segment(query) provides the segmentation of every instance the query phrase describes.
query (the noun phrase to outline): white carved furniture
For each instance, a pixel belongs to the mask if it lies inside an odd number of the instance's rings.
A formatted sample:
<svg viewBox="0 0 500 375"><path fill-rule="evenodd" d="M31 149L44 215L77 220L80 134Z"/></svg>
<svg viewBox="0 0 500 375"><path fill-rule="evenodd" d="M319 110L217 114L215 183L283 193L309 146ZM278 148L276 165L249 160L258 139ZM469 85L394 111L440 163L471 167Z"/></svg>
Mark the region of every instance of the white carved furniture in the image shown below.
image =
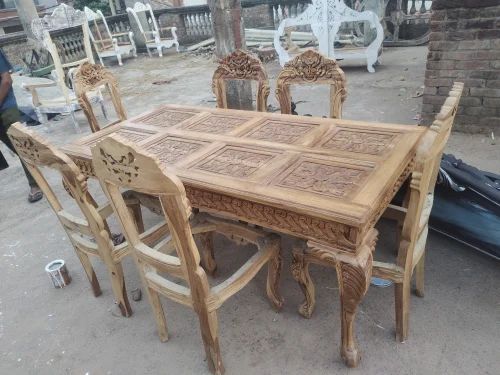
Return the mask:
<svg viewBox="0 0 500 375"><path fill-rule="evenodd" d="M122 60L122 56L127 55L131 55L137 58L136 47L133 34L131 31L118 33L112 33L107 23L106 19L100 10L94 11L85 6L84 11L88 22L92 23L92 26L89 26L91 39L100 61L101 65L104 65L103 58L116 57L120 66L123 65Z"/></svg>
<svg viewBox="0 0 500 375"><path fill-rule="evenodd" d="M57 20L51 21L50 17L45 16L43 20L33 20L31 27L35 36L41 44L49 53L53 61L54 69L52 72L52 82L37 84L24 84L23 87L31 93L34 108L40 123L46 126L48 125L47 114L52 113L69 113L72 118L74 126L78 133L80 130L74 112L80 108L78 101L72 87L72 76L74 69L86 62L94 63L94 61L89 39L89 32L87 24L82 19L83 57L75 61L70 61L63 63L62 61L64 51L62 47L58 48L52 39L49 32L51 26L59 27ZM101 93L97 91L89 96L89 101L94 104L99 102L105 115L103 100ZM50 96L43 89L56 86L59 90L59 94L54 96L52 92ZM60 15L59 11L54 14Z"/></svg>
<svg viewBox="0 0 500 375"><path fill-rule="evenodd" d="M378 61L378 54L382 44L384 35L383 28L376 14L370 11L358 12L346 6L343 0L313 0L303 13L294 18L287 18L281 21L274 37L274 46L278 54L280 63L282 66L291 59L291 55L281 45L280 39L290 28L295 26L310 25L314 36L318 39L319 45L319 51L326 56L338 60L357 60L362 59L366 60L368 72L375 72L373 65ZM344 48L334 49L335 38L339 30L341 23L348 22L360 22L367 21L372 29L376 29L376 37L367 47Z"/></svg>
<svg viewBox="0 0 500 375"><path fill-rule="evenodd" d="M161 28L159 27L150 4L144 4L136 1L133 8L128 7L127 12L133 17L144 39L149 56L151 57L150 49L157 49L160 58L163 56L163 48L167 49L172 47L175 45L177 52L179 51L179 45L176 33L177 27L169 27ZM162 32L169 32L172 37L162 37Z"/></svg>
<svg viewBox="0 0 500 375"><path fill-rule="evenodd" d="M288 115L250 111L167 105L158 108L80 139L62 148L75 162L86 176L95 176L92 163L91 146L113 133L139 145L158 158L163 166L179 177L183 183L191 205L205 212L222 215L307 240L311 246L320 247L325 257L337 265L340 288L342 333L341 355L350 367L358 364L359 354L354 335L354 321L357 308L368 288L371 278L372 256L377 234L374 226L414 167L414 159L419 140L426 130L424 127Z"/></svg>

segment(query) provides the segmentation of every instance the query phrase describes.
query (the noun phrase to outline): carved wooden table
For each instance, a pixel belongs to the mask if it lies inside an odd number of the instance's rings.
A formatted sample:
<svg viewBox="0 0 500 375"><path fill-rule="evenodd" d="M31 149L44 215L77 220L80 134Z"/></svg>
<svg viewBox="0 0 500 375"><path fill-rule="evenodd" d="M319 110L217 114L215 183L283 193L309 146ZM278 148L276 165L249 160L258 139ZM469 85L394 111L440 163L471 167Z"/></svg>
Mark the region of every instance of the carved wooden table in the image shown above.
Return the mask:
<svg viewBox="0 0 500 375"><path fill-rule="evenodd" d="M425 129L415 126L387 124L219 109L166 105L155 110L99 131L63 148L87 176L93 176L90 147L109 134L117 134L142 146L171 168L182 179L192 205L206 211L219 213L307 240L309 245L323 250L322 255L337 265L342 311L342 336L341 355L349 366L355 366L360 359L353 333L353 322L357 307L368 288L371 276L372 255L377 235L374 226L396 192L412 171L416 146Z"/></svg>

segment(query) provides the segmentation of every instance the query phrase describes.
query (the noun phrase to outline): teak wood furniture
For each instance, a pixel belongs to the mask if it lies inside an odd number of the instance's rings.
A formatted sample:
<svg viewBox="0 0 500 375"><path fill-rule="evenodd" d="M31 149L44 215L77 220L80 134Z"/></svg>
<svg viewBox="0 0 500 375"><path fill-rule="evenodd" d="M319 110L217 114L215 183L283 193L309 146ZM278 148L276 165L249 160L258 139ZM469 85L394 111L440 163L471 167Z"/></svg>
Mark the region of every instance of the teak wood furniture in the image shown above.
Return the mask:
<svg viewBox="0 0 500 375"><path fill-rule="evenodd" d="M313 50L307 50L287 63L279 73L276 84L276 96L278 100L282 114L292 114L290 85L295 84L326 84L330 85L330 118L342 118L342 106L347 96L345 73L338 65L336 61L326 58L319 53Z"/></svg>
<svg viewBox="0 0 500 375"><path fill-rule="evenodd" d="M238 49L219 61L219 64L213 75L212 82L212 89L217 99L217 108L228 108L226 92L226 85L225 81L230 80L248 80L257 82L256 110L262 112L267 112L267 99L270 92L270 88L267 74L259 58L244 50Z"/></svg>
<svg viewBox="0 0 500 375"><path fill-rule="evenodd" d="M101 128L93 111L89 96L95 95L96 91L100 93L100 89L104 86L109 92L113 106L119 119L109 125L126 120L127 116L123 105L121 99L116 78L106 69L102 65L98 65L89 63L84 63L79 68L74 75L75 92L78 99L78 102L84 113L89 123L92 132L99 131Z"/></svg>
<svg viewBox="0 0 500 375"><path fill-rule="evenodd" d="M278 292L279 277L282 266L279 236L233 222L207 216L205 221L198 219L198 224L192 226L189 221L192 211L184 186L177 176L155 156L150 154L131 142L114 135L106 138L92 147L92 152L95 171L112 203L128 241L132 246L143 283L146 288L157 323L160 339L165 342L168 338L167 327L160 299L159 294L190 307L198 314L202 336L209 367L216 375L224 373L218 338L218 325L216 311L226 300L247 285L264 265L268 263L267 294L274 307L279 310L282 306L283 301ZM200 254L193 238L194 233L204 234L203 246L213 247L211 236L214 232L218 232L233 240L239 240L257 245L258 251L230 277L216 286L210 288L206 274L200 264ZM169 229L169 235L161 243L159 248L148 247L142 240L119 188L125 188L158 197ZM185 285L180 285L166 278L164 274L182 280ZM211 253L214 249L204 249L205 253Z"/></svg>
<svg viewBox="0 0 500 375"><path fill-rule="evenodd" d="M176 32L177 28L175 27L165 27L161 28L159 27L150 4L144 4L140 2L136 2L133 8L128 7L126 10L134 19L144 40L148 54L151 57L150 49L157 49L160 58L163 56L163 48L167 49L175 46L178 53L179 51L179 45ZM166 32L170 33L170 37L165 36Z"/></svg>
<svg viewBox="0 0 500 375"><path fill-rule="evenodd" d="M98 207L87 186L87 179L69 157L51 145L35 133L19 123L10 127L8 134L20 157L40 187L68 236L82 265L96 297L102 293L89 256L96 256L104 262L108 270L115 300L123 316L129 317L132 313L127 294L121 261L130 251L127 241L115 247L106 219L114 212L109 204ZM39 167L48 167L56 170L62 175L64 188L74 199L84 218L76 216L64 209L60 201L42 173ZM124 196L138 226L142 229L142 218L139 200L133 197L134 192L126 192ZM161 232L165 234L165 224ZM144 241L149 242L147 237Z"/></svg>
<svg viewBox="0 0 500 375"><path fill-rule="evenodd" d="M410 291L410 286L413 273L416 268L416 277L417 295L423 296L424 264L425 248L428 231L428 223L433 201L433 193L443 151L449 137L463 87L463 83L455 83L450 94L433 124L424 136L418 148L415 160L415 169L410 180L410 191L406 193L407 198L402 208L391 203L383 215L388 218L397 220L402 230L399 240L399 247L396 263L373 262L373 275L386 279L392 280L395 284L395 300L396 334L398 340L404 342L408 336ZM315 304L315 289L309 273L309 263L337 268L337 274L341 273L337 263L324 256L324 250L319 246L301 246L294 248L292 270L294 278L298 281L305 296L305 300L298 310L304 317L309 318L313 311Z"/></svg>
<svg viewBox="0 0 500 375"><path fill-rule="evenodd" d="M349 366L356 366L359 358L353 325L356 310L370 283L372 264L372 252L377 234L374 226L400 187L413 170L417 144L426 129L421 127L265 113L261 112L165 105L157 109L104 129L63 147L86 176L95 176L90 148L109 134L116 134L139 145L152 154L183 182L190 203L201 210L219 214L308 240L309 247L321 249L323 256L338 264L342 310L342 337L341 354Z"/></svg>

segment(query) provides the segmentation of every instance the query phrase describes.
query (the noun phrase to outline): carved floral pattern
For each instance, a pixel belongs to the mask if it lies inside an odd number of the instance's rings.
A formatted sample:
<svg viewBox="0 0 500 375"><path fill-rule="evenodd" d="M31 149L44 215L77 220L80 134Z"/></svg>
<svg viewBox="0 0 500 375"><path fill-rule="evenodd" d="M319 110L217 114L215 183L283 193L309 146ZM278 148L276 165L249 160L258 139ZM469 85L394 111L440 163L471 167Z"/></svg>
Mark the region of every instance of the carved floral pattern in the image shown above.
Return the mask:
<svg viewBox="0 0 500 375"><path fill-rule="evenodd" d="M139 123L143 123L147 125L163 127L171 127L196 115L196 112L185 112L181 111L173 110L162 109L154 113L140 118L134 121Z"/></svg>
<svg viewBox="0 0 500 375"><path fill-rule="evenodd" d="M298 140L305 134L315 127L316 127L316 124L291 123L273 120L268 120L262 125L245 135L245 137L289 144L295 143Z"/></svg>
<svg viewBox="0 0 500 375"><path fill-rule="evenodd" d="M218 108L226 108L225 97L226 94L222 82L225 80L251 80L258 81L257 104L257 110L264 112L267 110L267 98L270 92L267 74L260 60L255 56L245 51L238 49L219 61L219 65L214 74L212 80L212 89L217 98L217 104Z"/></svg>
<svg viewBox="0 0 500 375"><path fill-rule="evenodd" d="M388 147L395 136L394 134L386 134L356 131L344 130L340 130L324 143L323 143L321 147L331 149L354 152L359 153L379 155L383 153Z"/></svg>
<svg viewBox="0 0 500 375"><path fill-rule="evenodd" d="M184 128L193 131L209 133L218 134L226 134L243 124L248 120L245 118L239 118L227 116L211 115L210 116L195 123L184 126Z"/></svg>
<svg viewBox="0 0 500 375"><path fill-rule="evenodd" d="M225 147L222 151L217 152L214 156L195 165L195 168L205 171L220 174L237 177L244 178L249 176L275 156L273 154L258 152L251 150L241 149L237 149L229 147Z"/></svg>
<svg viewBox="0 0 500 375"><path fill-rule="evenodd" d="M135 165L135 158L133 154L129 152L125 155L121 155L118 157L111 155L101 148L99 149L101 156L101 161L106 167L111 174L116 176L119 181L126 183L130 183L135 180L139 177L139 167Z"/></svg>
<svg viewBox="0 0 500 375"><path fill-rule="evenodd" d="M207 143L195 142L189 142L189 141L172 138L166 138L159 141L150 146L149 146L147 150L157 156L158 160L166 164L173 164L180 160L184 157L189 155L195 152L205 145Z"/></svg>
<svg viewBox="0 0 500 375"><path fill-rule="evenodd" d="M220 213L225 213L264 227L277 230L281 232L291 234L302 238L311 239L334 246L341 250L348 252L356 252L356 244L352 238L355 234L351 227L343 224L289 211L250 201L225 195L202 190L186 186L186 193L189 200L193 206L210 210Z"/></svg>
<svg viewBox="0 0 500 375"><path fill-rule="evenodd" d="M330 107L330 116L336 118L340 118L342 105L347 96L346 81L344 73L335 60L329 59L325 57L313 50L307 50L286 64L279 74L277 79L276 88L276 95L280 103L281 113L291 114L291 101L289 85L295 83L309 84L318 83L334 85L337 90L331 90Z"/></svg>
<svg viewBox="0 0 500 375"><path fill-rule="evenodd" d="M325 164L317 162L307 161L300 161L292 167L290 172L280 179L277 185L293 189L301 190L340 198L352 194L359 186L368 174L367 170Z"/></svg>

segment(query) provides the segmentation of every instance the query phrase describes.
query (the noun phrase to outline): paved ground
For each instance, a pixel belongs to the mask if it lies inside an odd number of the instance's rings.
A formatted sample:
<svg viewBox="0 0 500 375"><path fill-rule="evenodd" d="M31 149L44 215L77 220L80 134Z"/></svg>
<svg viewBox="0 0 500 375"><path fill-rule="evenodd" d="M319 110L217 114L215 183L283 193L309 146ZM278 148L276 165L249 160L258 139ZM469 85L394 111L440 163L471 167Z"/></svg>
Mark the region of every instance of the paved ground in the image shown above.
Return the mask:
<svg viewBox="0 0 500 375"><path fill-rule="evenodd" d="M329 374L333 373L374 374L498 374L500 367L500 272L499 263L431 231L428 242L426 298L412 298L410 339L403 345L394 340L393 288L370 289L358 312L356 330L363 356L360 366L353 370L346 369L339 358L339 307L336 275L330 270L315 267L312 272L317 286L317 309L311 320L303 320L295 311L301 300L301 293L288 272L290 262L288 238L283 243L286 255L282 289L286 302L283 312L276 315L269 306L264 294L265 272L261 272L255 280L219 310L219 326L223 356L228 374ZM147 301L133 302L134 315L129 319L113 316L110 284L101 263L94 262L104 293L99 299L92 296L80 265L64 233L45 200L30 206L26 201L27 185L19 163L7 153L11 168L1 172L0 205L0 374L208 374L196 317L190 310L169 301L164 302L170 328L170 342L160 343L156 335L154 321ZM426 47L386 50L376 74L369 74L364 68L346 67L349 95L344 107L344 117L349 118L414 124L422 98L414 98L422 89ZM127 60L123 67L111 67L118 77L129 115L137 114L164 102L215 106L210 89L210 80L215 64L202 56L171 55L164 58ZM447 150L482 168L500 173L500 148L483 135L453 134ZM253 249L246 247L235 249L231 243L218 238L216 255L220 271L214 283L226 276L248 257ZM323 114L327 112L326 91L310 88L292 92L295 100L306 100L298 106L299 113ZM65 258L73 280L69 287L59 290L52 288L43 268L49 260ZM43 134L56 144L67 143L76 136L67 117L51 123L52 132ZM393 246L393 227L383 222L376 257ZM128 290L139 286L138 276L131 259L124 262ZM272 83L279 69L275 62L267 65ZM88 132L84 117L78 113L81 128ZM60 179L49 173L49 180L56 185ZM156 220L152 215L146 215L149 222ZM160 85L152 84L158 81L169 81ZM270 103L277 106L272 94Z"/></svg>

